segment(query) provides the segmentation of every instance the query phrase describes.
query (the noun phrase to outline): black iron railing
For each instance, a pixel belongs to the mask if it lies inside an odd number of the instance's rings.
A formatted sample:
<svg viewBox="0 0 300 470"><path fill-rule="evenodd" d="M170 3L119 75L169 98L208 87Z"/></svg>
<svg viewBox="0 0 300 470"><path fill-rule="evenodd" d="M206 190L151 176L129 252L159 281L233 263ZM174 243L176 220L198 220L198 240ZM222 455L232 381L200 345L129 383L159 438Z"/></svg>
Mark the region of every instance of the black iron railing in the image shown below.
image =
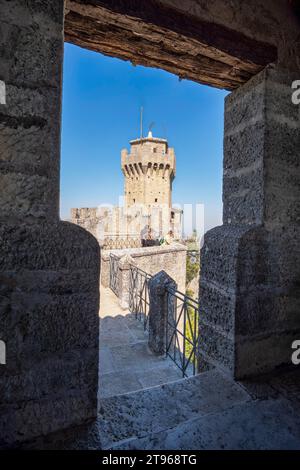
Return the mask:
<svg viewBox="0 0 300 470"><path fill-rule="evenodd" d="M199 362L199 303L194 299L176 290L166 288L166 313L167 317L166 326L166 355L173 360L182 372L183 377L188 377L197 374ZM143 322L145 331L149 326L149 309L150 305L149 290L149 282L152 276L135 266L130 266L129 294L129 311L134 314L136 318ZM116 263L116 259L112 258L112 263Z"/></svg>
<svg viewBox="0 0 300 470"><path fill-rule="evenodd" d="M135 266L131 266L130 270L129 293L129 308L130 312L134 314L136 318L143 322L145 331L148 327L149 301L149 294L148 283L152 276Z"/></svg>
<svg viewBox="0 0 300 470"><path fill-rule="evenodd" d="M180 369L184 377L186 377L197 374L199 359L199 303L192 298L176 290L167 289L167 311L166 344L166 355L170 357Z"/></svg>
<svg viewBox="0 0 300 470"><path fill-rule="evenodd" d="M115 255L111 253L110 254L110 273L109 286L114 293L118 296L119 296L119 258Z"/></svg>

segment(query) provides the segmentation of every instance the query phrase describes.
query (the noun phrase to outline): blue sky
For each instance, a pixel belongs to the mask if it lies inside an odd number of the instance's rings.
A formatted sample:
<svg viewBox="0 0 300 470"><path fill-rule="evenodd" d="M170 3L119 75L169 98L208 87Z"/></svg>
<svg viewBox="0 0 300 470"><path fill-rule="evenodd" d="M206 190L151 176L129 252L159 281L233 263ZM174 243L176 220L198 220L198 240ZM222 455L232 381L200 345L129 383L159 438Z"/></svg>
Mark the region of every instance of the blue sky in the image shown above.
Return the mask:
<svg viewBox="0 0 300 470"><path fill-rule="evenodd" d="M147 133L149 125L154 121L153 136L167 138L170 146L175 148L177 163L176 177L173 184L173 203L184 204L204 203L205 207L205 228L208 229L221 223L222 205L222 152L224 101L225 91L204 86L185 80L179 81L178 77L161 70L137 66L65 43L63 101L62 150L61 169L61 218L70 218L70 207L93 207L105 203L117 205L119 196L123 194L123 178L120 166L120 150L125 147L129 148L129 140L139 137L140 107L144 107L144 133Z"/></svg>

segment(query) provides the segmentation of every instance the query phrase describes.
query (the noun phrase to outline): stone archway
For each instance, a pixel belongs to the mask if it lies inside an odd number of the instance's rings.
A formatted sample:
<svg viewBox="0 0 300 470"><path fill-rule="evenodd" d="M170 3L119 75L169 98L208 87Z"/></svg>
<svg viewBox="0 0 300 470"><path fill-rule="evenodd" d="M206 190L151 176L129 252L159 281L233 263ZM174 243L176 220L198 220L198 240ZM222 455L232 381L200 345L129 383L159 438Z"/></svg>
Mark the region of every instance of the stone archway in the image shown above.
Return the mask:
<svg viewBox="0 0 300 470"><path fill-rule="evenodd" d="M150 66L157 66L202 83L238 90L229 97L226 104L224 179L224 225L208 233L203 250L203 272L201 287L204 314L201 327L204 359L236 376L256 373L287 362L287 344L300 330L298 313L299 309L299 215L296 200L299 196L299 168L297 160L299 145L298 109L291 104L289 93L290 81L299 77L299 57L298 20L290 5L282 2L256 0L256 18L251 20L253 13L243 1L170 1L67 1L65 13L63 0L29 2L1 0L1 19L0 80L5 86L5 98L0 105L1 192L0 196L1 266L1 338L6 344L6 364L0 379L3 417L0 430L3 446L80 423L95 416L97 412L98 365L98 289L99 283L98 246L93 237L78 227L59 220L58 211L59 189L61 82L63 53L64 15L66 40L112 55ZM249 79L274 60L279 66L267 68L248 83Z"/></svg>

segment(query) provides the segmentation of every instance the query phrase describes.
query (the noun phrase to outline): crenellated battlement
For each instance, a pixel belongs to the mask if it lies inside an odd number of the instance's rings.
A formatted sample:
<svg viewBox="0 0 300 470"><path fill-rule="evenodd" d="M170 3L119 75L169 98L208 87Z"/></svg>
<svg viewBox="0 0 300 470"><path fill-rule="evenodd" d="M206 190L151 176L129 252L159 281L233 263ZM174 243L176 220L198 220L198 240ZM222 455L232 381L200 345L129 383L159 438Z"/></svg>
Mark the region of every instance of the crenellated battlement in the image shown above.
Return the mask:
<svg viewBox="0 0 300 470"><path fill-rule="evenodd" d="M168 140L154 137L150 131L147 137L130 141L130 154L126 148L121 151L121 166L125 179L125 203L127 207L137 204L153 205L160 204L164 204L171 208L172 183L175 177L176 169L176 162L174 149L168 146Z"/></svg>

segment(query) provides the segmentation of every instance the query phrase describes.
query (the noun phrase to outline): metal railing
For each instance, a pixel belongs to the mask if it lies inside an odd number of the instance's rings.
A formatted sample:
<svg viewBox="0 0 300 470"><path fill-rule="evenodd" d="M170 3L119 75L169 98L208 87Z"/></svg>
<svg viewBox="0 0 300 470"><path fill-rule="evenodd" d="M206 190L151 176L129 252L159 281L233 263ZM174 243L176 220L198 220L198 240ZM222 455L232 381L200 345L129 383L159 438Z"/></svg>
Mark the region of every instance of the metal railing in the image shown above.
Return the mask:
<svg viewBox="0 0 300 470"><path fill-rule="evenodd" d="M176 290L167 289L167 304L166 349L166 355L172 359L182 372L184 378L186 377L197 374L199 362L199 303L194 299Z"/></svg>
<svg viewBox="0 0 300 470"><path fill-rule="evenodd" d="M134 314L136 318L143 322L144 328L145 330L148 329L148 325L149 305L150 305L148 283L152 276L140 269L132 265L130 269L129 292L129 308L130 312Z"/></svg>
<svg viewBox="0 0 300 470"><path fill-rule="evenodd" d="M110 254L110 269L109 286L114 293L118 296L119 296L119 258L115 255L111 253Z"/></svg>
<svg viewBox="0 0 300 470"><path fill-rule="evenodd" d="M166 333L166 354L177 366L182 372L183 377L188 377L197 374L199 363L199 303L194 299L178 291L167 288L166 292L167 296L167 310ZM149 328L149 308L150 304L149 291L149 280L153 277L135 266L131 266L130 271L129 294L129 310L135 317L143 322L145 330Z"/></svg>

